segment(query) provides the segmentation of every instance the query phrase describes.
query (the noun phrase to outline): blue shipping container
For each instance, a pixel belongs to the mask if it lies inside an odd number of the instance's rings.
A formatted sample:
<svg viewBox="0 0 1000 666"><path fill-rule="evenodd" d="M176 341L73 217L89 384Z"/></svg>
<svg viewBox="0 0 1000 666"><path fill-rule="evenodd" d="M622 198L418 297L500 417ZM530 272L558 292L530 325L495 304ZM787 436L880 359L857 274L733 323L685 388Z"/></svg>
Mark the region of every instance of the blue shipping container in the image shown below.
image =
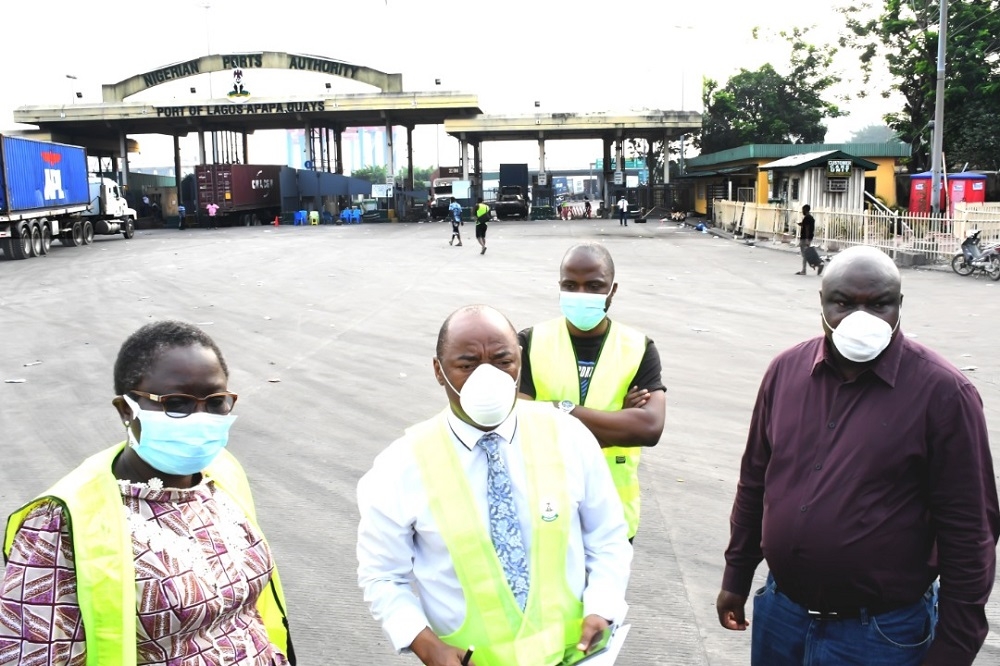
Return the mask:
<svg viewBox="0 0 1000 666"><path fill-rule="evenodd" d="M0 213L22 212L89 204L90 197L87 156L84 147L2 136L2 168L0 172Z"/></svg>

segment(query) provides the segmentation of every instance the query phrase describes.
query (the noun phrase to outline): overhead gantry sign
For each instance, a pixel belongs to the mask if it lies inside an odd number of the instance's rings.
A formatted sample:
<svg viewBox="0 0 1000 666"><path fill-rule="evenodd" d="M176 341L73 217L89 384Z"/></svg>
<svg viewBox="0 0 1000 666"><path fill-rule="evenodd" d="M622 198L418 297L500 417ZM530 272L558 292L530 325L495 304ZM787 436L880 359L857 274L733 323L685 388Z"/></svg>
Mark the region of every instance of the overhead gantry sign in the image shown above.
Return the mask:
<svg viewBox="0 0 1000 666"><path fill-rule="evenodd" d="M370 68L324 57L276 52L262 51L247 53L209 55L159 68L146 73L138 74L114 84L106 84L101 89L104 103L117 103L144 90L173 81L197 75L240 69L271 69L314 72L353 80L373 86L386 93L402 93L402 75L386 73Z"/></svg>

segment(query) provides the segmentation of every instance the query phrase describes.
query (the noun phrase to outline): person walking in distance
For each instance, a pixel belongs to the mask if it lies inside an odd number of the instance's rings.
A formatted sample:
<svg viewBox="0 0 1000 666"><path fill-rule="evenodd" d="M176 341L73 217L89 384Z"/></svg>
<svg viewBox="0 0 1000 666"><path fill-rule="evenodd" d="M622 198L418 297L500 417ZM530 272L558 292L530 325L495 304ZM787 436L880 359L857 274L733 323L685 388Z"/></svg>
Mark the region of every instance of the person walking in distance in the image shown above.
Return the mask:
<svg viewBox="0 0 1000 666"><path fill-rule="evenodd" d="M457 245L462 247L462 242L459 228L461 224L462 208L455 198L451 198L451 202L448 209L451 216L452 233L449 245L453 244L456 239L458 241Z"/></svg>
<svg viewBox="0 0 1000 666"><path fill-rule="evenodd" d="M802 259L802 269L795 275L805 275L808 262L807 253L811 245L814 238L815 226L815 220L810 213L811 207L807 204L802 206L802 220L798 224L800 227L799 242L800 252ZM818 273L822 275L823 265L821 262L817 267Z"/></svg>
<svg viewBox="0 0 1000 666"><path fill-rule="evenodd" d="M890 257L876 248L860 246L838 253L823 275L820 296L822 334L777 355L764 375L752 415L730 521L731 535L721 589L716 602L719 621L727 630L746 630L745 610L756 569L763 558L770 569L765 586L753 595L751 666L851 665L856 666L971 666L989 631L985 608L994 583L1000 511L983 402L973 383L945 359L901 332L901 275Z"/></svg>
<svg viewBox="0 0 1000 666"><path fill-rule="evenodd" d="M481 254L485 254L486 250L486 240L487 224L490 218L490 210L489 205L485 204L482 197L478 197L475 213L476 219L475 234L477 240L481 246Z"/></svg>
<svg viewBox="0 0 1000 666"><path fill-rule="evenodd" d="M620 197L617 203L617 206L619 210L620 226L627 226L628 212L628 202L624 194L619 196Z"/></svg>

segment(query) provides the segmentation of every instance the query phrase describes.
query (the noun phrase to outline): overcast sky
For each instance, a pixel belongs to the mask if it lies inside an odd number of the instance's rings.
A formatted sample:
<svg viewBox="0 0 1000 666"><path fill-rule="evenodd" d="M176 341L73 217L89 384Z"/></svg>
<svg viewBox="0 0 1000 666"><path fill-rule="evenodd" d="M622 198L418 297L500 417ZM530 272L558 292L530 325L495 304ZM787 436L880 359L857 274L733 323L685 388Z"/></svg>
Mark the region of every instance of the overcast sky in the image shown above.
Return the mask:
<svg viewBox="0 0 1000 666"><path fill-rule="evenodd" d="M227 0L106 0L98 4L68 0L50 0L44 3L9 2L3 7L5 40L0 41L0 128L13 128L12 110L20 106L76 103L75 92L83 92L83 102L99 102L101 84L209 53L230 53L267 50L320 55L403 75L405 90L431 90L437 77L443 89L477 94L485 114L532 114L537 99L543 112L627 111L632 109L699 110L702 76L724 81L741 68L754 69L769 61L782 72L789 49L779 38L753 40L750 33L756 24L772 32L797 26L816 26L814 42L833 42L842 21L829 2L794 0L672 2L661 0L574 1L536 0L360 0L344 1L289 0L267 3ZM325 81L332 80L334 92L374 92L374 88L321 75L262 71L246 82L255 96L322 94ZM230 85L231 74L224 72L153 88L130 99L134 101L189 101L191 84L207 99L209 87L220 98ZM847 140L854 130L879 121L892 106L877 95L849 104L850 116L829 122L828 142ZM414 132L415 162L421 165L457 162L457 144L430 127ZM548 142L547 163L554 168L582 168L602 151L599 142ZM537 145L530 143L489 144L483 149L486 169L502 161L538 161ZM170 138L138 137L142 148L139 164L171 164ZM251 138L251 161L284 161L284 142L262 136ZM857 88L858 71L845 71L845 91ZM182 150L191 151L192 142L184 142Z"/></svg>

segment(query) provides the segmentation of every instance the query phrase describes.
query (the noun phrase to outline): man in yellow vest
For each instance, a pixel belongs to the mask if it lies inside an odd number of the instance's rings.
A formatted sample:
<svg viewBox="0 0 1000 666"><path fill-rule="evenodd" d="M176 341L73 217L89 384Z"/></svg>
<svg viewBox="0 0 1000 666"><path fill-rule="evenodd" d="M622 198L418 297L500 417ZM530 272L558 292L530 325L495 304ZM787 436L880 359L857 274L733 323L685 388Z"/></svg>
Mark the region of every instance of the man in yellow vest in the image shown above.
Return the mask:
<svg viewBox="0 0 1000 666"><path fill-rule="evenodd" d="M560 305L563 316L521 331L518 336L522 351L521 393L523 397L554 403L559 409L579 419L596 437L603 450L624 507L630 541L634 538L639 524L640 498L638 475L640 447L655 446L663 432L665 416L665 388L662 382L660 359L653 342L640 332L608 318L607 313L617 289L614 264L610 254L602 244L587 243L572 246L564 256L560 269Z"/></svg>
<svg viewBox="0 0 1000 666"><path fill-rule="evenodd" d="M436 379L447 395L449 407L433 418L411 428L377 457L359 484L358 576L366 601L397 652L412 652L428 666L555 666L581 660L610 625L623 618L632 553L622 509L596 440L578 421L548 406L515 400L521 359L514 328L502 314L485 306L467 306L450 315L440 329L433 366Z"/></svg>

